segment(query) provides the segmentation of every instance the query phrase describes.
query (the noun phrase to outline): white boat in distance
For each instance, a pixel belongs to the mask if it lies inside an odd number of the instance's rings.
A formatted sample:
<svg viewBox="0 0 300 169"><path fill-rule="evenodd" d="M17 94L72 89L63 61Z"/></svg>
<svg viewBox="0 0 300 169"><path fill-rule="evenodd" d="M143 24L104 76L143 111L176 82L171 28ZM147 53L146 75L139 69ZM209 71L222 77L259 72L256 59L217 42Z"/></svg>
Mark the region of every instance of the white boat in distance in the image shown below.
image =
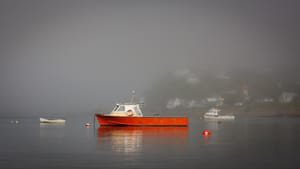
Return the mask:
<svg viewBox="0 0 300 169"><path fill-rule="evenodd" d="M40 118L40 123L65 123L66 120L57 118L58 119L52 119Z"/></svg>
<svg viewBox="0 0 300 169"><path fill-rule="evenodd" d="M209 119L224 120L234 120L235 118L235 116L233 115L221 115L218 113L222 110L216 108L212 108L208 110L209 111L205 113L204 116L205 119Z"/></svg>

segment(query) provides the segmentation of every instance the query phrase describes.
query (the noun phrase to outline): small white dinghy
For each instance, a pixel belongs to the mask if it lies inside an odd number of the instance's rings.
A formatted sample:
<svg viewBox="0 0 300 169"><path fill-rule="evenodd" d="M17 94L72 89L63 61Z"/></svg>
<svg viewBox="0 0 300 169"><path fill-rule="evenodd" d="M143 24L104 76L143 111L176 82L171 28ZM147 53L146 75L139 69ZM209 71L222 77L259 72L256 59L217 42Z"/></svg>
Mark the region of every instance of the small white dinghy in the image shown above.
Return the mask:
<svg viewBox="0 0 300 169"><path fill-rule="evenodd" d="M56 118L58 119L52 119L40 118L40 123L65 123L66 121L67 120Z"/></svg>
<svg viewBox="0 0 300 169"><path fill-rule="evenodd" d="M216 108L212 108L208 110L209 111L204 114L204 119L209 119L224 120L234 120L235 118L235 116L233 115L221 115L218 113L222 110Z"/></svg>

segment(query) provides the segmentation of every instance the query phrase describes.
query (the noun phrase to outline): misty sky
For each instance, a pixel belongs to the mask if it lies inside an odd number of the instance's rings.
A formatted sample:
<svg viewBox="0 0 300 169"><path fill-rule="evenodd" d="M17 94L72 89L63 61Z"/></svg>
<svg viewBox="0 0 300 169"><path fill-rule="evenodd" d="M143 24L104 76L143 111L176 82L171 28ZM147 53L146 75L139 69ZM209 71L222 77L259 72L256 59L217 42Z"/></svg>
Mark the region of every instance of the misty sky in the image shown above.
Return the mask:
<svg viewBox="0 0 300 169"><path fill-rule="evenodd" d="M170 72L189 69L215 69L223 71L233 67L243 67L253 69L273 69L282 70L297 66L299 62L300 46L300 1L281 0L233 1L118 1L60 0L0 0L0 7L0 93L0 112L87 112L113 106L116 102L129 100L132 89L136 91L138 95L151 86L151 82L157 77L165 72Z"/></svg>

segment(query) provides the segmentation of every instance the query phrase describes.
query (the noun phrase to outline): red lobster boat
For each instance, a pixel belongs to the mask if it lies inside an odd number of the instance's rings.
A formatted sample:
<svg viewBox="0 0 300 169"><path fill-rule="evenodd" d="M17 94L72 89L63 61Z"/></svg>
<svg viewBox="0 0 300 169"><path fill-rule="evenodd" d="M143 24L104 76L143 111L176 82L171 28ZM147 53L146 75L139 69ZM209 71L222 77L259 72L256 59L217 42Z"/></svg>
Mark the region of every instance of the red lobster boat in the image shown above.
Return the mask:
<svg viewBox="0 0 300 169"><path fill-rule="evenodd" d="M96 118L98 121L100 125L115 125L134 126L187 126L188 124L188 119L187 117L163 116L143 116L142 112L140 108L140 104L132 103L126 103L122 104L117 104L113 110L110 114L95 114Z"/></svg>

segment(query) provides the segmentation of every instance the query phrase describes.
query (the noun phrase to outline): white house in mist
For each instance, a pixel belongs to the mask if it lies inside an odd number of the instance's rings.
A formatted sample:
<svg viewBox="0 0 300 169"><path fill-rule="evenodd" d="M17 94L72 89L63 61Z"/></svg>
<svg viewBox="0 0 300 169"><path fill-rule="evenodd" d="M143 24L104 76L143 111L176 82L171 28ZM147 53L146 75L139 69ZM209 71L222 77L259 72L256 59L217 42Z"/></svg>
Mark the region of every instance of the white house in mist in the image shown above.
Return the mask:
<svg viewBox="0 0 300 169"><path fill-rule="evenodd" d="M279 102L282 103L289 103L293 101L293 99L298 95L296 93L288 92L283 92L279 98Z"/></svg>
<svg viewBox="0 0 300 169"><path fill-rule="evenodd" d="M179 107L190 108L197 108L202 107L205 105L200 101L196 100L192 100L182 99L175 97L177 98L171 99L169 100L166 106L167 109L174 109Z"/></svg>

